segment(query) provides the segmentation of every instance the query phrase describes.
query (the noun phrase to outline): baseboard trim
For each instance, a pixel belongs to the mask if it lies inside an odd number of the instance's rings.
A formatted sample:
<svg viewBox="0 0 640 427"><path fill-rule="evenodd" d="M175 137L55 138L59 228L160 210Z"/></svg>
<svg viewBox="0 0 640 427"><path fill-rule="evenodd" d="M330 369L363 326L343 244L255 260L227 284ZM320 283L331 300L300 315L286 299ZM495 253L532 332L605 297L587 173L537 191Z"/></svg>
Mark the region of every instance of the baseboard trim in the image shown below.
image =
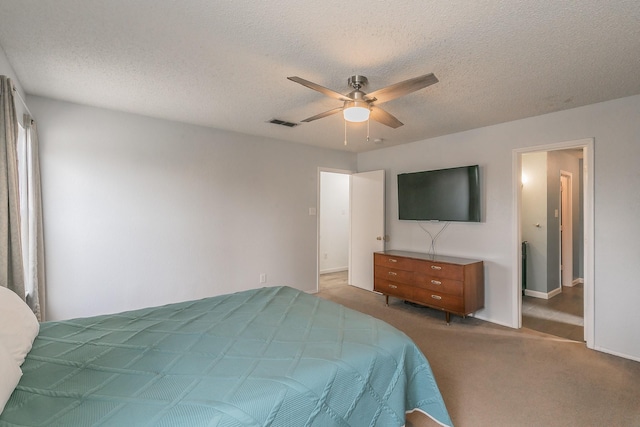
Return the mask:
<svg viewBox="0 0 640 427"><path fill-rule="evenodd" d="M571 284L564 286L572 287L577 285L584 284L584 279L582 278L577 278L573 280Z"/></svg>
<svg viewBox="0 0 640 427"><path fill-rule="evenodd" d="M561 293L561 288L557 288L547 293L533 290L525 289L525 295L528 296L543 299L549 299Z"/></svg>
<svg viewBox="0 0 640 427"><path fill-rule="evenodd" d="M632 360L638 362L640 362L640 358L624 353L611 350L605 347L597 346L596 345L593 349L595 350L622 358Z"/></svg>
<svg viewBox="0 0 640 427"><path fill-rule="evenodd" d="M340 272L349 270L347 266L344 267L340 267L332 268L321 270L320 269L319 274L324 274Z"/></svg>

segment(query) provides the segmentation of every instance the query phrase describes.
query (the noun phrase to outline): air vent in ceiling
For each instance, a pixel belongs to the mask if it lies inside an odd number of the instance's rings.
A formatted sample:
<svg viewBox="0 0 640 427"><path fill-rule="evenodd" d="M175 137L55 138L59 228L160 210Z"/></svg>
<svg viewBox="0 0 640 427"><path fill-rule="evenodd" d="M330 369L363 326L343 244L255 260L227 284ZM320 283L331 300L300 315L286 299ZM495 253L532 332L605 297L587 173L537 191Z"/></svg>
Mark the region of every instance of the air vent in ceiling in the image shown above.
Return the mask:
<svg viewBox="0 0 640 427"><path fill-rule="evenodd" d="M277 119L273 119L268 122L270 123L280 125L288 127L294 127L298 125L298 123L294 123L282 120Z"/></svg>

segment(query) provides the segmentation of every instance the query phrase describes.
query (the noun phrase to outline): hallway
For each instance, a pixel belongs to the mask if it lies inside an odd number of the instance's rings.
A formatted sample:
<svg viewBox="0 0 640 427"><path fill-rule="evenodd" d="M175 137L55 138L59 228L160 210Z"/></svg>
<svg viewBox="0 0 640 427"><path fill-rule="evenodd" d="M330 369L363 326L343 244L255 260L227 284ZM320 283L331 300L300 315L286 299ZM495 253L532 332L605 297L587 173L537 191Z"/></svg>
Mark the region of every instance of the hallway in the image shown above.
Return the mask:
<svg viewBox="0 0 640 427"><path fill-rule="evenodd" d="M561 293L548 300L527 296L522 296L522 326L527 328L568 339L581 342L584 342L584 320L583 285L579 284L572 287L563 287Z"/></svg>

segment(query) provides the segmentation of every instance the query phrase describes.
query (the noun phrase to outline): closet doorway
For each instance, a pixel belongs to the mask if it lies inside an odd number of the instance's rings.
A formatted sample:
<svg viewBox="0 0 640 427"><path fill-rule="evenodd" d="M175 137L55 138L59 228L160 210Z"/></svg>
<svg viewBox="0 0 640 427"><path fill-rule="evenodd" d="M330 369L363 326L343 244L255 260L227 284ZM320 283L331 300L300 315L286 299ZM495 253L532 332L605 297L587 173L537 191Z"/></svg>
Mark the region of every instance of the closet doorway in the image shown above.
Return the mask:
<svg viewBox="0 0 640 427"><path fill-rule="evenodd" d="M318 229L318 291L348 285L349 265L350 185L351 171L321 170L319 174Z"/></svg>

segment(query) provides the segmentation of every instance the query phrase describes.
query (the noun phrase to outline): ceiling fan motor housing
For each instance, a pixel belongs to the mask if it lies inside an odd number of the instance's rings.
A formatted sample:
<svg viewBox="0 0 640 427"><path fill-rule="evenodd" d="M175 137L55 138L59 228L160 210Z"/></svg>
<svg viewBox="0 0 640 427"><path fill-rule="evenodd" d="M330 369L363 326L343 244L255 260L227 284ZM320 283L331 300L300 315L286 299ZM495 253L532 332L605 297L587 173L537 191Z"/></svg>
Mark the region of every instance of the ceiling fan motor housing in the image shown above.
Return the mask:
<svg viewBox="0 0 640 427"><path fill-rule="evenodd" d="M368 83L368 79L364 76L360 75L354 75L348 78L348 85L352 87L356 90L360 89L361 87L365 87Z"/></svg>
<svg viewBox="0 0 640 427"><path fill-rule="evenodd" d="M368 84L368 80L365 76L357 75L353 75L348 80L348 84L355 89L346 96L352 100L345 101L343 107L345 110L349 108L362 108L368 110L370 109L369 100L365 99L365 93L359 89L365 86ZM368 113L367 118L368 120Z"/></svg>

